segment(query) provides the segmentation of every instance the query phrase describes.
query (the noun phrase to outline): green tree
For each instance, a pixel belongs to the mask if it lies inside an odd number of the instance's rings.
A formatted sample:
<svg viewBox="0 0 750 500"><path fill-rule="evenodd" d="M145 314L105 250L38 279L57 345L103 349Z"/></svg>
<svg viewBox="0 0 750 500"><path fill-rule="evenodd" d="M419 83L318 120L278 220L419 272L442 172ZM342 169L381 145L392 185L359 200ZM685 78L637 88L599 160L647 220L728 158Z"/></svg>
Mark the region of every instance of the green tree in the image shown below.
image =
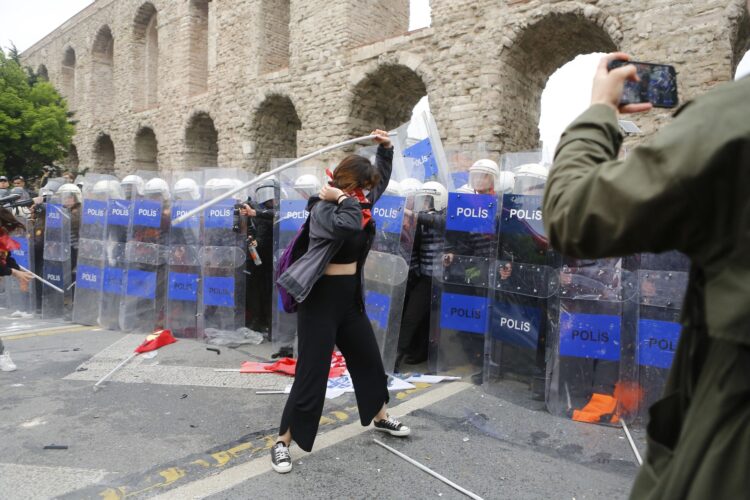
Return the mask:
<svg viewBox="0 0 750 500"><path fill-rule="evenodd" d="M0 171L9 176L20 174L32 179L42 173L42 166L60 161L66 156L75 130L68 111L66 102L50 83L40 78L30 69L25 70L19 65L17 52L13 46L9 57L0 49Z"/></svg>

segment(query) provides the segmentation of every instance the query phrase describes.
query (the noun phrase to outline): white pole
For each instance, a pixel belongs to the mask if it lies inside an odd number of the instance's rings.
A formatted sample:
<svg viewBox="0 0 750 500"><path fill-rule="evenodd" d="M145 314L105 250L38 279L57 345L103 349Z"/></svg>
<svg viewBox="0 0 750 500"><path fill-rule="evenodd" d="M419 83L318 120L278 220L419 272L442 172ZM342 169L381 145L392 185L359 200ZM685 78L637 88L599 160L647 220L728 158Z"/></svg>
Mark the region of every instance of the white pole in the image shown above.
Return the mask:
<svg viewBox="0 0 750 500"><path fill-rule="evenodd" d="M97 382L96 382L94 386L95 391L100 385L135 357L139 354L137 352L133 352L131 355L120 363L112 370L103 377Z"/></svg>
<svg viewBox="0 0 750 500"><path fill-rule="evenodd" d="M42 278L31 271L20 265L19 264L19 268L24 271L32 274L34 278L34 279L38 280L44 284L48 286L61 293L64 293L64 290L54 285L48 281Z"/></svg>
<svg viewBox="0 0 750 500"><path fill-rule="evenodd" d="M621 418L621 424L634 454L640 467L643 463L642 458L636 446L627 426L624 420Z"/></svg>
<svg viewBox="0 0 750 500"><path fill-rule="evenodd" d="M443 476L433 471L427 467L396 450L375 439L373 441L377 444L405 460L431 475L436 478L460 492L475 500L483 500L483 498L465 489L449 480Z"/></svg>
<svg viewBox="0 0 750 500"><path fill-rule="evenodd" d="M368 135L349 140L330 146L324 148L289 162L268 172L264 173L240 186L237 187L210 200L178 217L172 220L171 224L174 225L182 223L191 217L197 214L221 201L230 197L234 194L262 181L263 180L297 164L330 151L344 147L348 145L373 139L377 136L374 135Z"/></svg>

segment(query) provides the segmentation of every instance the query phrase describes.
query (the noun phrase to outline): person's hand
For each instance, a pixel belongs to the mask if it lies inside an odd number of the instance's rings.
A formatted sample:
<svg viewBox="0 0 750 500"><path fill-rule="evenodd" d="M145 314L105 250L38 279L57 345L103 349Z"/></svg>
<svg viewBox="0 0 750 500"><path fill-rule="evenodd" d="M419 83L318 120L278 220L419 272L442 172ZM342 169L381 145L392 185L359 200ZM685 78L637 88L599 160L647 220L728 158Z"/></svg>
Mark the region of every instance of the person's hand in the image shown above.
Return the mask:
<svg viewBox="0 0 750 500"><path fill-rule="evenodd" d="M256 210L251 207L250 205L245 203L241 205L240 212L241 214L248 217L255 217L257 214Z"/></svg>
<svg viewBox="0 0 750 500"><path fill-rule="evenodd" d="M630 61L630 56L624 53L618 52L608 54L601 59L596 71L593 83L591 104L604 104L621 113L631 113L644 112L649 110L653 107L651 103L643 103L631 104L620 106L620 102L626 81L639 81L636 68L633 64L623 66L609 71L608 64L615 60L621 60Z"/></svg>
<svg viewBox="0 0 750 500"><path fill-rule="evenodd" d="M32 199L32 200L35 206L40 205L44 203L44 198L40 196L33 198Z"/></svg>
<svg viewBox="0 0 750 500"><path fill-rule="evenodd" d="M327 184L324 184L321 188L319 194L320 199L326 201L337 202L340 197L345 194L342 190Z"/></svg>
<svg viewBox="0 0 750 500"><path fill-rule="evenodd" d="M389 137L387 132L379 129L377 129L372 131L370 135L375 135L374 141L378 144L382 145L386 148L391 148L391 141Z"/></svg>
<svg viewBox="0 0 750 500"><path fill-rule="evenodd" d="M444 254L442 260L443 266L445 267L449 267L452 263L454 259L454 255L449 253L450 254Z"/></svg>
<svg viewBox="0 0 750 500"><path fill-rule="evenodd" d="M28 291L29 282L34 278L32 273L16 269L12 269L11 275L16 279L19 283L20 290L24 293Z"/></svg>

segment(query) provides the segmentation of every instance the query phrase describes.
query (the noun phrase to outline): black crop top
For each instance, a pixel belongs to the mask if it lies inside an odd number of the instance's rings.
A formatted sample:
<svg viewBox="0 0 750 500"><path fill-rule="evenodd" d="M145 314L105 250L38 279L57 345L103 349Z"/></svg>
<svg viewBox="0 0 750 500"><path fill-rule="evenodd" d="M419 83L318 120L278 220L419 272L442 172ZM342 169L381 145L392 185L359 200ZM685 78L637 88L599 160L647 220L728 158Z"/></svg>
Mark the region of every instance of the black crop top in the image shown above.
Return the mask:
<svg viewBox="0 0 750 500"><path fill-rule="evenodd" d="M358 261L365 247L367 240L367 232L364 230L360 230L345 239L343 245L333 257L329 263L342 264L352 263Z"/></svg>

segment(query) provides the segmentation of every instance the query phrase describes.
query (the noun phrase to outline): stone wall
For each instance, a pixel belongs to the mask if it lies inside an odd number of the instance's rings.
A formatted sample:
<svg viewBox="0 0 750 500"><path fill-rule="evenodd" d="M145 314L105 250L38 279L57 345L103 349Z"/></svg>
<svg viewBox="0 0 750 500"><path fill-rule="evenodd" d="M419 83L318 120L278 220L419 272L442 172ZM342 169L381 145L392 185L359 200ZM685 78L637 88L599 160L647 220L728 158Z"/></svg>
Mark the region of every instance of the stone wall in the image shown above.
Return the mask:
<svg viewBox="0 0 750 500"><path fill-rule="evenodd" d="M591 0L569 1L510 0L432 0L432 27L408 33L408 0L343 0L323 3L304 0L98 0L22 54L24 63L44 72L68 99L78 121L73 162L99 172L113 169L121 175L142 168L173 169L222 166L264 171L273 157L292 157L379 127L389 128L407 120L415 103L427 93L445 144L483 143L497 154L537 147L540 96L548 76L579 53L622 49L638 59L672 63L679 69L679 91L683 102L730 78L739 59L750 46L750 28L744 0ZM668 112L656 112L636 120L648 135L670 118Z"/></svg>

